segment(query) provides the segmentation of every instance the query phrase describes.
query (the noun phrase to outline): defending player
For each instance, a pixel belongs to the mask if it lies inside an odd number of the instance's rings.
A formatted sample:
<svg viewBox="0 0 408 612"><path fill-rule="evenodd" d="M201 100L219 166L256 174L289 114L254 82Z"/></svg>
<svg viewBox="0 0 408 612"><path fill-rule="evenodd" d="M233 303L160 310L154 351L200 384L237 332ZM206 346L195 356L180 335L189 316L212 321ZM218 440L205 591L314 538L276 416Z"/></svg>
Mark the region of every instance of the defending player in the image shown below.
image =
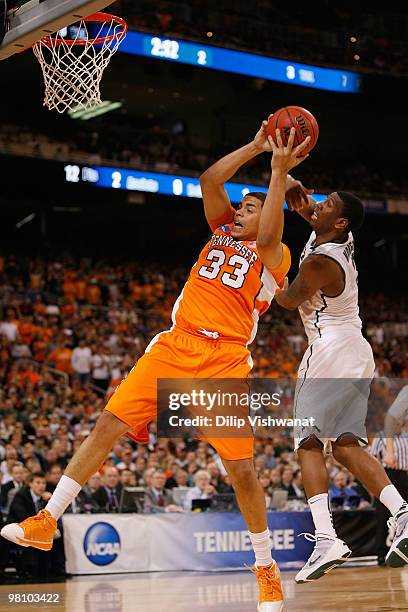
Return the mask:
<svg viewBox="0 0 408 612"><path fill-rule="evenodd" d="M308 196L313 191L304 189L300 183L289 177L293 184L287 194L287 203L308 221L313 231L304 249L298 274L292 284L276 295L276 301L283 307L290 310L298 308L307 334L309 345L299 367L294 409L296 418L315 418L314 427L295 431L295 441L304 485L316 530L315 535L304 534L315 542L314 552L294 580L301 582L318 579L331 569L344 562L351 552L345 542L338 538L334 528L328 498L328 478L323 451L330 442L334 458L356 476L390 511L396 522L396 536L387 557L388 565L395 566L408 564L408 506L390 481L380 463L362 448L367 444L365 423L370 382L374 373L375 366L371 347L361 333L362 324L359 316L357 274L354 258L354 246L353 233L363 224L364 210L361 201L354 195L342 191L331 193L323 203L316 203ZM269 235L260 231L258 240L267 240ZM282 183L287 179L286 174L280 177ZM272 182L272 196L275 188Z"/></svg>
<svg viewBox="0 0 408 612"><path fill-rule="evenodd" d="M247 378L252 366L251 356L247 346L256 336L258 317L268 308L278 287L283 281L290 266L289 249L281 242L284 222L283 207L285 185L281 180L269 194L248 193L235 211L232 207L223 184L232 177L242 165L262 152L271 151L265 129L265 120L253 141L218 161L201 176L205 215L214 234L202 251L173 310L171 330L159 334L152 340L145 353L111 398L93 431L74 455L45 510L19 524L6 525L1 532L4 537L18 544L47 550L51 548L57 520L91 475L99 469L116 440L131 429L134 439L143 440L147 433L146 425L157 416L157 378ZM247 438L212 438L208 440L218 452L229 475L249 531L255 554L254 572L257 576L260 590L258 608L260 612L281 611L283 598L278 568L272 558L264 495L257 479L253 463L253 437ZM304 158L297 157L308 144L309 139L293 150L294 129L287 147L277 149L272 161L272 166L279 166L283 159L288 169L298 165ZM257 240L262 206L268 211L263 222L267 222L271 231L267 239ZM276 175L272 175L270 187L274 185ZM279 206L275 201L277 190Z"/></svg>

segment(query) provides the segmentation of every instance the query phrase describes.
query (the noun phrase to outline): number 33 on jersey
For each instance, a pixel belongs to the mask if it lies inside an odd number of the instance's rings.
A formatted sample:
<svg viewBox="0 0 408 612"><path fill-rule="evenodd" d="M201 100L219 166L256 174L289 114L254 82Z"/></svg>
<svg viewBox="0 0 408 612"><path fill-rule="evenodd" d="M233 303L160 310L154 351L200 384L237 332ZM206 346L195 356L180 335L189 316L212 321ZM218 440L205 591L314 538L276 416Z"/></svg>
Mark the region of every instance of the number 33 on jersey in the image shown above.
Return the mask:
<svg viewBox="0 0 408 612"><path fill-rule="evenodd" d="M291 258L288 247L283 244L283 257L280 266L272 271L264 268L257 251L255 242L237 241L231 235L232 225L224 225L215 230L210 240L201 252L197 262L193 267L187 282L175 305L173 313L173 322L179 327L199 332L201 328L210 332L216 332L221 338L233 340L246 345L252 341L256 334L259 316L267 310L278 288L282 283L290 267Z"/></svg>

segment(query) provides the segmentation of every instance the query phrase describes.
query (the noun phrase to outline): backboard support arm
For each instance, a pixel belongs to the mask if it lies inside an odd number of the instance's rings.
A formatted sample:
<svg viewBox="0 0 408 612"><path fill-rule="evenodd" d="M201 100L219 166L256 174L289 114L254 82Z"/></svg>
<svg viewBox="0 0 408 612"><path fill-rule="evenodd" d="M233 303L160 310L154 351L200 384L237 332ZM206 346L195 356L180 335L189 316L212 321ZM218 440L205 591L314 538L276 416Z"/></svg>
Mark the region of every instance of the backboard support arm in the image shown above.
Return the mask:
<svg viewBox="0 0 408 612"><path fill-rule="evenodd" d="M42 37L55 33L61 29L95 13L102 10L114 2L111 0L45 0L41 2L35 0L30 8L30 3L24 7L24 10L16 10L9 13L9 28L0 47L0 60L5 59L28 48Z"/></svg>

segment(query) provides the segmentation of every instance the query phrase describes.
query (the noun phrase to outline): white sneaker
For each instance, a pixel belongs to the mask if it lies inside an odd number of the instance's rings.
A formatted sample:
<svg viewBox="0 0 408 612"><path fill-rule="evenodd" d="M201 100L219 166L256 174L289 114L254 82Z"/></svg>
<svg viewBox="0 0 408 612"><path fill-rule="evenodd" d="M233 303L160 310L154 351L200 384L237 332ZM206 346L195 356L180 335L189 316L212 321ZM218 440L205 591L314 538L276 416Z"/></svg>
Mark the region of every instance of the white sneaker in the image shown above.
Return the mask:
<svg viewBox="0 0 408 612"><path fill-rule="evenodd" d="M315 547L310 557L304 566L298 573L295 578L296 583L301 583L316 580L320 578L332 569L345 562L352 552L345 543L345 542L338 538L319 533L314 534L303 533L306 539L315 542Z"/></svg>
<svg viewBox="0 0 408 612"><path fill-rule="evenodd" d="M389 551L385 559L387 567L401 567L408 564L408 505L404 505L395 515L388 520L388 526L395 529L395 533L393 541Z"/></svg>

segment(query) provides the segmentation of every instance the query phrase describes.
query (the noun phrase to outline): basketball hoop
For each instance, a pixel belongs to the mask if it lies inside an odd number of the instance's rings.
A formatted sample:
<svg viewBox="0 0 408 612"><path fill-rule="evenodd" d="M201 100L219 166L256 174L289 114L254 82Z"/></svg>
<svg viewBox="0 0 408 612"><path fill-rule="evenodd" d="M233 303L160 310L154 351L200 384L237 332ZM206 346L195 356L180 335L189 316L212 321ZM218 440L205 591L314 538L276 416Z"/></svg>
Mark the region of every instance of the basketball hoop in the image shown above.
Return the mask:
<svg viewBox="0 0 408 612"><path fill-rule="evenodd" d="M53 36L47 36L41 39L33 45L33 50L42 68L45 84L45 92L44 105L50 110L54 109L61 113L71 109L90 109L96 107L102 103L100 91L101 80L105 69L126 35L127 29L127 24L122 18L102 12L98 12L81 20L75 27L76 36L70 39L62 36L62 30ZM91 30L91 23L95 24Z"/></svg>

